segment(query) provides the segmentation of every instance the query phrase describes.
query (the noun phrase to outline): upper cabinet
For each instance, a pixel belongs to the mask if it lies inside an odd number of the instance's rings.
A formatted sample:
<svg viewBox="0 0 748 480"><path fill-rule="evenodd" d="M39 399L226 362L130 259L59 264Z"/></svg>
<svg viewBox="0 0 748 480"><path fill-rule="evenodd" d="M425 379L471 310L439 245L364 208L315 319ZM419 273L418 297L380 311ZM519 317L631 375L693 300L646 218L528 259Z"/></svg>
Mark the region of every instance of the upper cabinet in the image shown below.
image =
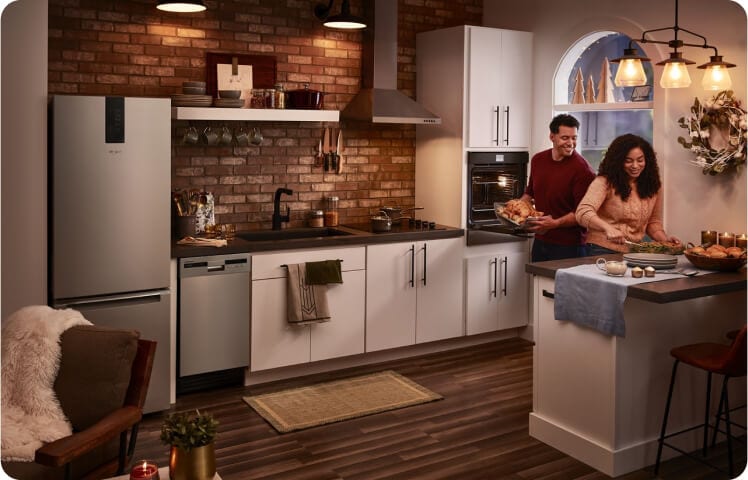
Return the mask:
<svg viewBox="0 0 748 480"><path fill-rule="evenodd" d="M442 118L442 125L428 131L416 129L423 133L422 139L460 137L462 149L528 150L530 143L532 33L474 26L459 26L450 28L424 32L417 35L416 59L417 65L417 97L419 102Z"/></svg>
<svg viewBox="0 0 748 480"><path fill-rule="evenodd" d="M290 109L261 109L239 108L195 107L172 107L172 120L210 120L229 121L233 120L240 121L302 121L317 122L326 121L335 122L339 121L339 110L312 110Z"/></svg>
<svg viewBox="0 0 748 480"><path fill-rule="evenodd" d="M532 33L471 26L467 28L467 110L467 148L529 148L530 142L531 73Z"/></svg>

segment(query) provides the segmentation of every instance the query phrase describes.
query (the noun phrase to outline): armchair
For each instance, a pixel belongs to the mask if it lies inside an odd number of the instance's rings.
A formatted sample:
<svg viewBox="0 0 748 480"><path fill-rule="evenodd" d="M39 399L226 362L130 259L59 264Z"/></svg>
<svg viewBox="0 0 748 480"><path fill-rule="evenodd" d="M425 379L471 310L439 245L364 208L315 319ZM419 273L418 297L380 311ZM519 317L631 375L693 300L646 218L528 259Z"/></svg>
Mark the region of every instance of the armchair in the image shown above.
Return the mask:
<svg viewBox="0 0 748 480"><path fill-rule="evenodd" d="M140 339L138 332L87 325L69 328L62 334L60 368L54 385L54 389L64 413L73 426L73 434L46 444L36 450L34 462L2 462L3 468L8 475L20 479L56 479L101 478L123 473L134 450L155 354L156 342Z"/></svg>

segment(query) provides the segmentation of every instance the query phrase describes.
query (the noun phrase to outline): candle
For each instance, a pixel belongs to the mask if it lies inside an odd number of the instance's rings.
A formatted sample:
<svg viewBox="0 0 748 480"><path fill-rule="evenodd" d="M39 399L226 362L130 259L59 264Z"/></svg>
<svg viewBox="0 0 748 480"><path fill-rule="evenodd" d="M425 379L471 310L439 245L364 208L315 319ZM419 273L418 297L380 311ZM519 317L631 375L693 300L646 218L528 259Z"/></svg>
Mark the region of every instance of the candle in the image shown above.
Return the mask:
<svg viewBox="0 0 748 480"><path fill-rule="evenodd" d="M716 244L717 240L717 232L712 230L707 230L705 231L701 231L701 243L702 245L711 244Z"/></svg>
<svg viewBox="0 0 748 480"><path fill-rule="evenodd" d="M719 245L726 247L730 247L735 245L735 235L731 233L726 232L724 233L720 233L718 236L718 241Z"/></svg>
<svg viewBox="0 0 748 480"><path fill-rule="evenodd" d="M745 249L748 248L748 238L746 234L742 234L738 236L737 236L735 240L735 244L737 247Z"/></svg>
<svg viewBox="0 0 748 480"><path fill-rule="evenodd" d="M130 480L159 480L159 476L158 469L157 465L153 462L148 460L143 460L137 462L132 468L130 474Z"/></svg>

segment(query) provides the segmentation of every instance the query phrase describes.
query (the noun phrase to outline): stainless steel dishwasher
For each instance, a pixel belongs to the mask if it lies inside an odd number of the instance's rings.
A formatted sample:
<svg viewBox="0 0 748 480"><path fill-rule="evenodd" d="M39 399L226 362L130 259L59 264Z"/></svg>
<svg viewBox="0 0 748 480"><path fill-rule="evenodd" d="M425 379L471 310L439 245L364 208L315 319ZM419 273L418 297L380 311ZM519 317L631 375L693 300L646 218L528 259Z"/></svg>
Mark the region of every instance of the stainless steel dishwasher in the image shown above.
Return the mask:
<svg viewBox="0 0 748 480"><path fill-rule="evenodd" d="M246 254L235 254L185 258L180 260L178 343L179 360L178 369L180 377L184 377L245 367L249 365L250 281L250 256Z"/></svg>

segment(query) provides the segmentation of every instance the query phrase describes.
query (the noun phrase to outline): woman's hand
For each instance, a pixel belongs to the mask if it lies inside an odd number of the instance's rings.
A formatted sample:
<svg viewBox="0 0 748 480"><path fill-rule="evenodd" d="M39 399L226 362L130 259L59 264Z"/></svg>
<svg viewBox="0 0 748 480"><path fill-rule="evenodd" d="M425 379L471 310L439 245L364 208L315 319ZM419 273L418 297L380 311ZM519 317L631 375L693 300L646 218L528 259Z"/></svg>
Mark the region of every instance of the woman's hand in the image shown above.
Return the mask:
<svg viewBox="0 0 748 480"><path fill-rule="evenodd" d="M623 233L619 230L615 228L610 227L605 229L606 236L607 240L617 244L624 244L626 239Z"/></svg>

